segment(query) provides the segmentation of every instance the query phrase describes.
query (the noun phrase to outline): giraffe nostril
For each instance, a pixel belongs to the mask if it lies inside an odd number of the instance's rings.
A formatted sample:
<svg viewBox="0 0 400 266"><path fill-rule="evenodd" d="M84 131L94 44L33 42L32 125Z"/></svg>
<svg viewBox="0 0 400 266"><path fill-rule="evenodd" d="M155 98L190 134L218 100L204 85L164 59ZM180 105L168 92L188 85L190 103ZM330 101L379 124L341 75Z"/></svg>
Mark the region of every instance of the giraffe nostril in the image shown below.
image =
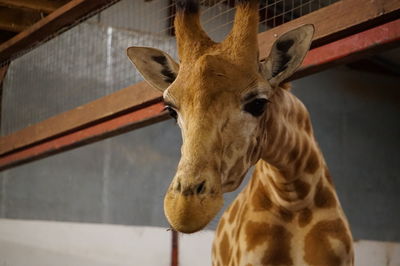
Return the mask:
<svg viewBox="0 0 400 266"><path fill-rule="evenodd" d="M202 182L195 187L196 194L203 194L205 192L206 188L205 183L207 181L204 181Z"/></svg>
<svg viewBox="0 0 400 266"><path fill-rule="evenodd" d="M176 191L181 192L181 184L179 180L177 183L177 186L175 188Z"/></svg>

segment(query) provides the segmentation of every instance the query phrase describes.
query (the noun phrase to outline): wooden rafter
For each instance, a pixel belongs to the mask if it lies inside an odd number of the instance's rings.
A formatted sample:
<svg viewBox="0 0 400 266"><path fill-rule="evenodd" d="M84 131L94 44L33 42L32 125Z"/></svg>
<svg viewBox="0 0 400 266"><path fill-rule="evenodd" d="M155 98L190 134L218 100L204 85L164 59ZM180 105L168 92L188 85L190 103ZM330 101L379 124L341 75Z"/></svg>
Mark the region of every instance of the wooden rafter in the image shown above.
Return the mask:
<svg viewBox="0 0 400 266"><path fill-rule="evenodd" d="M25 30L36 22L42 18L41 14L37 12L33 12L28 10L24 10L14 9L6 7L0 7L0 29L12 32L20 32Z"/></svg>
<svg viewBox="0 0 400 266"><path fill-rule="evenodd" d="M68 0L33 0L0 0L0 6L3 6L16 9L26 9L34 11L46 13L48 14L54 11L58 8L65 4Z"/></svg>
<svg viewBox="0 0 400 266"><path fill-rule="evenodd" d="M71 0L63 6L57 9L25 30L9 40L1 44L0 45L0 63L9 60L16 54L36 44L72 24L81 18L90 13L111 3L117 2L117 0Z"/></svg>
<svg viewBox="0 0 400 266"><path fill-rule="evenodd" d="M4 42L16 35L17 33L9 31L1 30L0 33L0 43Z"/></svg>

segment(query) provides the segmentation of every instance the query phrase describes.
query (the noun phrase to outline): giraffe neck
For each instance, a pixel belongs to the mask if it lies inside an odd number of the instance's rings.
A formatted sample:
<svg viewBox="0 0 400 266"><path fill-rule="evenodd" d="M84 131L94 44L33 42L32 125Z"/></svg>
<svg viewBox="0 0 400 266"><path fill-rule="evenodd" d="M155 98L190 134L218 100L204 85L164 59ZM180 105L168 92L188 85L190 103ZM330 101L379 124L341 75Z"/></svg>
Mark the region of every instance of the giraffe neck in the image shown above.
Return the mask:
<svg viewBox="0 0 400 266"><path fill-rule="evenodd" d="M306 109L298 99L287 91L278 89L267 111L264 128L267 135L261 136L265 143L258 143L263 147L261 159L257 163L252 177L249 183L223 215L218 226L213 246L213 265L339 265L354 266L353 257L352 237L347 220L342 210L322 155L314 138L309 117Z"/></svg>
<svg viewBox="0 0 400 266"><path fill-rule="evenodd" d="M311 204L314 199L315 189L323 176L329 176L323 156L314 137L309 115L307 110L300 100L286 90L279 88L271 100L266 119L266 129L267 135L263 144L262 158L257 167L260 174L256 176L271 195L271 200L280 206L293 210L303 208Z"/></svg>

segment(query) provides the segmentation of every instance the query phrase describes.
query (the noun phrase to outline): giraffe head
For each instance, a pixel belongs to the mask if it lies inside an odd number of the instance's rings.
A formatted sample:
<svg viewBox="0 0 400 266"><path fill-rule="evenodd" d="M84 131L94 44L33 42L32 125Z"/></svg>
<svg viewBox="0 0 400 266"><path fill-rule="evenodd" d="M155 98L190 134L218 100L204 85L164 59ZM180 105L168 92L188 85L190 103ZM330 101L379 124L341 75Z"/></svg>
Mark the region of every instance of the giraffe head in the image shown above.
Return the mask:
<svg viewBox="0 0 400 266"><path fill-rule="evenodd" d="M214 43L201 28L199 20L199 9L197 1L177 1L177 12L175 20L175 26L180 63L175 62L169 55L157 49L141 47L130 47L127 52L129 57L148 83L162 91L166 108L177 121L182 133L183 142L181 150L181 157L176 174L169 187L164 200L165 214L172 227L181 232L189 233L197 231L207 225L223 205L223 193L233 191L239 186L248 170L260 157L262 146L258 144L266 138L266 117L269 99L273 96L275 88L293 73L301 63L309 48L313 33L313 26L306 25L282 35L274 44L269 57L264 63L259 63L257 38L258 28L258 0L239 1L232 31L222 43Z"/></svg>

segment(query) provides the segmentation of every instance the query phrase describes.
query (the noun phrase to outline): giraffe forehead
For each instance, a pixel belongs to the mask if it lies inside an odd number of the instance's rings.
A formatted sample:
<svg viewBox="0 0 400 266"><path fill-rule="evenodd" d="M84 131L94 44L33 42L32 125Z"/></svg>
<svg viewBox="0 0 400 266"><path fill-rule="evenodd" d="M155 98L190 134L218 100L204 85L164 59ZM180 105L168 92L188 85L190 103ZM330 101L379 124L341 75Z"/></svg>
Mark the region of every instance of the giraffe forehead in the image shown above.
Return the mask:
<svg viewBox="0 0 400 266"><path fill-rule="evenodd" d="M181 63L177 79L172 87L171 91L183 91L187 94L193 93L200 90L212 93L220 91L235 91L243 89L253 80L258 77L258 73L243 67L243 65L219 54L206 54L194 61Z"/></svg>
<svg viewBox="0 0 400 266"><path fill-rule="evenodd" d="M214 69L209 71L199 72L195 69L193 70L183 71L183 73L179 73L178 78L167 91L164 95L166 100L170 100L180 108L194 108L198 110L205 108L209 108L212 106L227 109L240 105L246 95L250 92L254 94L260 93L269 94L264 91L265 86L263 86L265 81L261 80L262 85L260 86L260 78L257 74L253 74L233 71L226 73Z"/></svg>

